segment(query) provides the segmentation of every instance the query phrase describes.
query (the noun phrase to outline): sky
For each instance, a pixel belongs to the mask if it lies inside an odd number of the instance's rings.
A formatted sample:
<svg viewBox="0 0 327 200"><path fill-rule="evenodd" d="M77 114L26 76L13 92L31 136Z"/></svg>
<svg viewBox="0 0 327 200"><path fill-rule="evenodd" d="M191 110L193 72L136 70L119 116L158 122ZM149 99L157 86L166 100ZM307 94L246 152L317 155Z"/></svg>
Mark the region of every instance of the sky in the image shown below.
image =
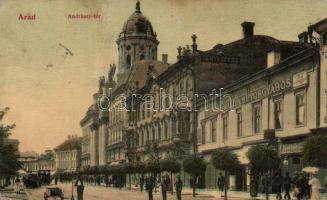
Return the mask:
<svg viewBox="0 0 327 200"><path fill-rule="evenodd" d="M12 132L11 138L20 139L20 151L36 151L40 153L47 149L52 149L73 134L82 135L79 123L92 101L92 95L98 90L98 76L106 75L110 64L116 63L118 58L116 40L126 19L134 12L136 0L33 0L26 1L15 0L0 0L0 109L9 106L10 110L4 121L6 124L15 123L16 127ZM177 47L191 44L191 35L195 33L198 37L198 45L200 50L207 50L219 43L225 44L241 38L243 33L240 24L244 21L251 21L255 22L254 34L268 35L281 40L298 41L297 35L308 28L307 26L327 17L327 0L191 0L141 0L141 9L143 13L151 22L160 40L158 59L164 52L169 55L168 60L171 64L176 61ZM85 20L67 19L69 14L99 14L101 19ZM35 15L36 19L32 21L19 20L19 14L26 15ZM66 55L66 47L71 54Z"/></svg>

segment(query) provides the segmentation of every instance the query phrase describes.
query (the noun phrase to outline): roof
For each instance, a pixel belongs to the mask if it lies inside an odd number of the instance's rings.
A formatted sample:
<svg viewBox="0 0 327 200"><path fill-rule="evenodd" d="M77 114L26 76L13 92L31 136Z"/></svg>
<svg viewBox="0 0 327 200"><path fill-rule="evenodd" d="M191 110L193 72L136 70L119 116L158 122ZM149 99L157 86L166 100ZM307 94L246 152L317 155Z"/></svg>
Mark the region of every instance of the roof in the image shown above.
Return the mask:
<svg viewBox="0 0 327 200"><path fill-rule="evenodd" d="M152 60L141 60L143 61L139 61L134 64L129 76L128 81L130 84L134 84L139 89L144 88L142 87L146 86L146 81L148 80L149 70L151 69L151 73L152 76L155 76L154 78L158 77L161 73L167 70L169 65L166 63L160 61ZM152 67L153 67L152 70L151 67Z"/></svg>
<svg viewBox="0 0 327 200"><path fill-rule="evenodd" d="M266 68L267 66L267 54L272 51L280 53L281 61L282 61L306 49L310 48L309 44L305 43L286 41L281 41L269 36L261 35L254 35L254 36L241 39L224 45L220 44L215 46L213 49L206 51L200 51L197 59L201 61L195 63L195 75L197 83L197 92L204 93L209 93L214 89L222 88L226 85L234 82L245 76L255 73Z"/></svg>
<svg viewBox="0 0 327 200"><path fill-rule="evenodd" d="M82 137L76 137L68 139L61 144L57 146L57 147L53 150L57 152L60 151L64 151L69 150L80 149L81 147Z"/></svg>
<svg viewBox="0 0 327 200"><path fill-rule="evenodd" d="M142 33L146 34L149 33L154 36L155 34L151 23L142 13L140 9L140 3L139 0L136 4L136 9L134 13L130 16L124 24L123 28L122 33L126 34L137 33Z"/></svg>

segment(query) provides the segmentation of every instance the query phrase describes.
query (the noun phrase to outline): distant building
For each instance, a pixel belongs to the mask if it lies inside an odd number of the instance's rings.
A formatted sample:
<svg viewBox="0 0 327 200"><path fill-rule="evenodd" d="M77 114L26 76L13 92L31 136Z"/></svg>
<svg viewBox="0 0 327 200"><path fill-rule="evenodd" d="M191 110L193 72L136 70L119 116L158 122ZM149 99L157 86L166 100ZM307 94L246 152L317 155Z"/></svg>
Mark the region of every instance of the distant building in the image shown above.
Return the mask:
<svg viewBox="0 0 327 200"><path fill-rule="evenodd" d="M70 172L79 170L80 166L81 147L82 139L81 137L73 136L74 137L70 137L65 141L54 149L55 153L55 159L56 167L55 165L56 170L61 170L68 171Z"/></svg>
<svg viewBox="0 0 327 200"><path fill-rule="evenodd" d="M39 170L47 170L54 171L55 169L55 165L54 152L51 150L46 150L44 154L39 155L35 152L31 151L27 152L24 152L20 153L19 161L22 163L23 167L24 170L28 172L36 172Z"/></svg>

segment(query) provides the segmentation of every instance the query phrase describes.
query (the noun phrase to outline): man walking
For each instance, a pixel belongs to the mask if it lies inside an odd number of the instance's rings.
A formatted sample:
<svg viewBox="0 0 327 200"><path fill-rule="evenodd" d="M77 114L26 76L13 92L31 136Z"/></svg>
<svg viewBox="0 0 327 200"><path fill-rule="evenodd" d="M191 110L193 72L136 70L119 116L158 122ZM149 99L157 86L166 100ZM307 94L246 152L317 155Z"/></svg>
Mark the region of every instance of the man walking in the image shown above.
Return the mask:
<svg viewBox="0 0 327 200"><path fill-rule="evenodd" d="M140 188L141 192L143 192L144 182L144 177L145 176L141 175L140 180Z"/></svg>
<svg viewBox="0 0 327 200"><path fill-rule="evenodd" d="M167 178L166 176L162 176L161 183L162 194L162 198L163 200L167 200L167 193L169 185L167 183Z"/></svg>
<svg viewBox="0 0 327 200"><path fill-rule="evenodd" d="M223 194L225 186L225 178L221 172L217 182L218 188L218 189L221 193L221 197L223 197Z"/></svg>
<svg viewBox="0 0 327 200"><path fill-rule="evenodd" d="M153 191L154 185L154 181L153 179L155 178L149 177L151 178L146 177L145 179L145 183L146 189L148 192L148 200L153 200Z"/></svg>
<svg viewBox="0 0 327 200"><path fill-rule="evenodd" d="M177 179L175 183L175 187L176 191L177 200L181 200L181 195L183 184L181 180L180 175L177 175Z"/></svg>
<svg viewBox="0 0 327 200"><path fill-rule="evenodd" d="M77 200L83 200L83 196L84 188L83 181L80 176L79 176L75 183L75 185L77 188Z"/></svg>
<svg viewBox="0 0 327 200"><path fill-rule="evenodd" d="M285 189L284 199L287 200L285 199L289 200L291 199L290 194L290 192L292 180L290 177L288 172L287 172L285 177L283 181L284 191Z"/></svg>

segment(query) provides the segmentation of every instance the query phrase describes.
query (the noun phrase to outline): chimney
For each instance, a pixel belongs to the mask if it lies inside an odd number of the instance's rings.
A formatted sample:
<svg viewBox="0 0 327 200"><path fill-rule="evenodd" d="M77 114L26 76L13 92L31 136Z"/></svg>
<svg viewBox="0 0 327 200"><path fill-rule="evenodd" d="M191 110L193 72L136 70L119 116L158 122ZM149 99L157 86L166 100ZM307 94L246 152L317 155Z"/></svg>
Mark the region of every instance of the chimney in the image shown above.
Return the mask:
<svg viewBox="0 0 327 200"><path fill-rule="evenodd" d="M162 62L164 63L168 63L168 54L162 54Z"/></svg>
<svg viewBox="0 0 327 200"><path fill-rule="evenodd" d="M279 64L280 60L280 53L275 51L272 51L268 53L267 56L267 68L269 68L277 64Z"/></svg>
<svg viewBox="0 0 327 200"><path fill-rule="evenodd" d="M299 42L304 43L308 43L308 32L305 31L303 32L298 35L299 41Z"/></svg>
<svg viewBox="0 0 327 200"><path fill-rule="evenodd" d="M255 23L251 22L246 22L246 21L241 24L241 25L243 29L243 34L244 38L251 37L253 36Z"/></svg>

